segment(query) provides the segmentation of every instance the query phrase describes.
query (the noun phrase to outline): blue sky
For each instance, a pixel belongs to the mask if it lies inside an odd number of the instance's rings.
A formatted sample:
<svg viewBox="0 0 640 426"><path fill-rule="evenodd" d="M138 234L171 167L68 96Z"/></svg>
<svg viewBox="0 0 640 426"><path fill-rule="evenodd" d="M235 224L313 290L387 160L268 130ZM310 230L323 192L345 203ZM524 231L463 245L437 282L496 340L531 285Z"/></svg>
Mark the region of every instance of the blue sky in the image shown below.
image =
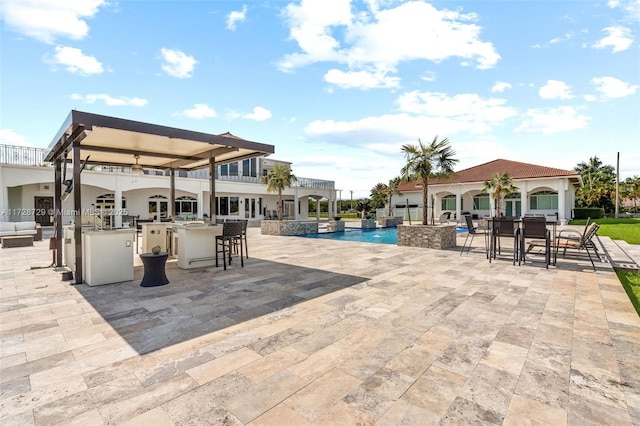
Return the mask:
<svg viewBox="0 0 640 426"><path fill-rule="evenodd" d="M404 162L400 146L446 136L457 153L458 170L500 158L568 169L596 154L606 164L614 165L619 151L621 178L640 175L640 0L589 1L359 1L337 0L274 1L184 1L4 0L0 4L1 22L0 143L47 147L71 109L212 133L230 132L246 139L276 145L274 158L291 162L296 176L335 180L343 198L368 196L373 185L397 177Z"/></svg>

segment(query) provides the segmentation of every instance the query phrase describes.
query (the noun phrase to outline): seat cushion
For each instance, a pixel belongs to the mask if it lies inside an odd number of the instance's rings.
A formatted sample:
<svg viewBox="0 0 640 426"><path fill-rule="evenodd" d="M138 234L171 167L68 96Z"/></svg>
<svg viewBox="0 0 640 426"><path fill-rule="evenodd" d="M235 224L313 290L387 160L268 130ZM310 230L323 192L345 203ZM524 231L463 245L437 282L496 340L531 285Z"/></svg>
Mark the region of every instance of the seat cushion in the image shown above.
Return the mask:
<svg viewBox="0 0 640 426"><path fill-rule="evenodd" d="M571 240L562 238L563 239L558 239L557 243L558 247L565 248L572 248L579 249L581 246L580 241L575 240Z"/></svg>
<svg viewBox="0 0 640 426"><path fill-rule="evenodd" d="M38 232L34 229L25 229L27 230L23 230L17 231L13 234L17 236L24 235L36 235L37 233Z"/></svg>
<svg viewBox="0 0 640 426"><path fill-rule="evenodd" d="M29 221L25 222L16 222L14 223L15 227L16 232L25 231L34 231L35 233L36 227L36 222L34 221Z"/></svg>
<svg viewBox="0 0 640 426"><path fill-rule="evenodd" d="M11 235L16 232L15 231L15 224L12 222L0 222L0 235Z"/></svg>

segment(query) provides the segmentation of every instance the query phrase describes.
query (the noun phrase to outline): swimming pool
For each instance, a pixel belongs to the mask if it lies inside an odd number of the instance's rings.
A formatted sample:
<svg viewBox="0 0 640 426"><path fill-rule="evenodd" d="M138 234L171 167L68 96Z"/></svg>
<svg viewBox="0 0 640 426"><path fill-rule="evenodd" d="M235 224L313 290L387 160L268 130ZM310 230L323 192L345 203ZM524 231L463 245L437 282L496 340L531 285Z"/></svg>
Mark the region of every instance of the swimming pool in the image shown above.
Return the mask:
<svg viewBox="0 0 640 426"><path fill-rule="evenodd" d="M385 244L397 244L397 227L388 227L386 228L367 229L353 228L345 228L345 232L338 232L311 234L300 235L300 237L339 240L362 242ZM458 227L456 231L458 233L467 232L467 227Z"/></svg>

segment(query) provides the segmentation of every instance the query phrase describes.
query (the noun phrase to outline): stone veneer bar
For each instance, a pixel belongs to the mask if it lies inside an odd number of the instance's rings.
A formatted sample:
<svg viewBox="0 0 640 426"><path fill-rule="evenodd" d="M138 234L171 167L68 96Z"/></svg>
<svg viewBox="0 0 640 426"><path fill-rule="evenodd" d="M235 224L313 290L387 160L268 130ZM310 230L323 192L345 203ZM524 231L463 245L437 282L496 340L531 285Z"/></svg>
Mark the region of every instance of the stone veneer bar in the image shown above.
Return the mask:
<svg viewBox="0 0 640 426"><path fill-rule="evenodd" d="M400 225L397 227L398 231L398 246L404 246L431 248L440 250L456 246L456 225L442 224L444 225Z"/></svg>
<svg viewBox="0 0 640 426"><path fill-rule="evenodd" d="M318 222L300 221L288 221L266 220L261 221L261 234L264 235L288 236L310 234L318 233Z"/></svg>

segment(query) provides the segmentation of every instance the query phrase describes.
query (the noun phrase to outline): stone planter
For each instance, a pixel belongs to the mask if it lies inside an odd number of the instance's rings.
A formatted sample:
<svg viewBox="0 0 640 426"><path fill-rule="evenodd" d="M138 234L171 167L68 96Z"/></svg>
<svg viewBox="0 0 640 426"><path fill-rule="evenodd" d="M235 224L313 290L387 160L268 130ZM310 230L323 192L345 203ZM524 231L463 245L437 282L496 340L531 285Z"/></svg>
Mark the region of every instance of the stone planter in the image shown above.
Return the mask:
<svg viewBox="0 0 640 426"><path fill-rule="evenodd" d="M345 228L345 222L341 221L329 221L327 225L327 232L344 232Z"/></svg>
<svg viewBox="0 0 640 426"><path fill-rule="evenodd" d="M361 219L361 228L364 229L374 229L377 227L376 222L374 219Z"/></svg>
<svg viewBox="0 0 640 426"><path fill-rule="evenodd" d="M379 217L378 220L378 225L381 227L390 227L397 226L403 224L403 217L395 216L391 217Z"/></svg>
<svg viewBox="0 0 640 426"><path fill-rule="evenodd" d="M456 246L456 224L426 225L419 225L402 225L398 226L398 245L402 246L421 247L442 250Z"/></svg>
<svg viewBox="0 0 640 426"><path fill-rule="evenodd" d="M265 235L288 236L318 233L318 222L304 221L293 221L263 220L261 223L261 234Z"/></svg>

